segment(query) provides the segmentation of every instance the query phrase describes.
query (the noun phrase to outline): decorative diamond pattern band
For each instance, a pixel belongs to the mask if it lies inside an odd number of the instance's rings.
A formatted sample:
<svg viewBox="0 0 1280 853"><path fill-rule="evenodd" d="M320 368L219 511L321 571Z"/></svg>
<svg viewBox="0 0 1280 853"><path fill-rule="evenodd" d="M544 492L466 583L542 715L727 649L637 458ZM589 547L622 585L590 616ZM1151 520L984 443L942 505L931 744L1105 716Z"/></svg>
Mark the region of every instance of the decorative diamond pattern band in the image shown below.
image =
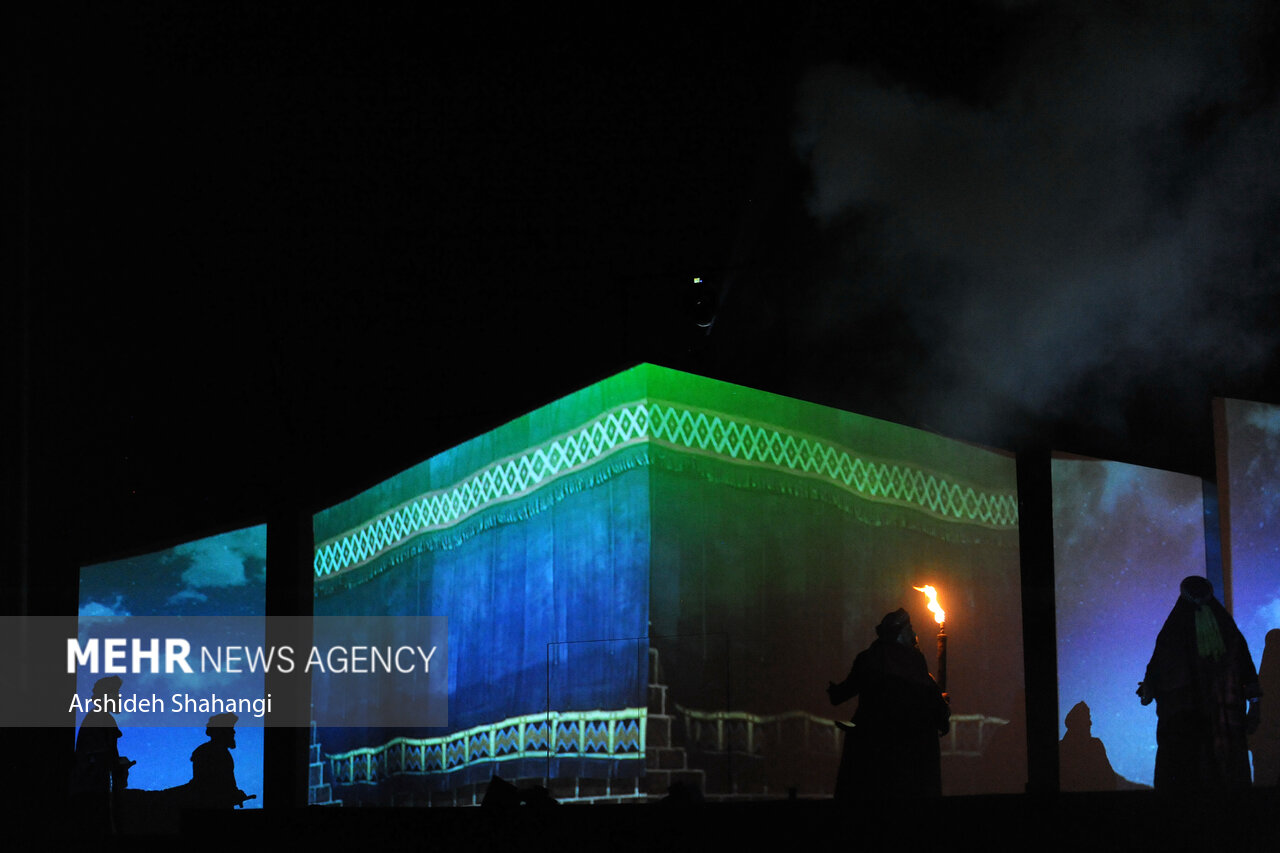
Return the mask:
<svg viewBox="0 0 1280 853"><path fill-rule="evenodd" d="M644 759L646 708L628 708L614 711L555 712L520 716L434 738L397 738L376 747L367 747L329 756L333 784L344 785L378 782L391 776L407 774L419 775L445 773L484 762L500 762L524 758Z"/></svg>
<svg viewBox="0 0 1280 853"><path fill-rule="evenodd" d="M357 567L421 534L446 529L495 504L517 498L597 462L626 447L648 441L733 462L812 477L869 501L886 503L921 511L939 519L1010 530L1018 527L1017 494L983 491L912 465L862 456L838 445L780 427L679 405L645 400L616 408L553 440L484 467L455 484L423 494L370 521L317 546L314 559L315 576L321 579Z"/></svg>

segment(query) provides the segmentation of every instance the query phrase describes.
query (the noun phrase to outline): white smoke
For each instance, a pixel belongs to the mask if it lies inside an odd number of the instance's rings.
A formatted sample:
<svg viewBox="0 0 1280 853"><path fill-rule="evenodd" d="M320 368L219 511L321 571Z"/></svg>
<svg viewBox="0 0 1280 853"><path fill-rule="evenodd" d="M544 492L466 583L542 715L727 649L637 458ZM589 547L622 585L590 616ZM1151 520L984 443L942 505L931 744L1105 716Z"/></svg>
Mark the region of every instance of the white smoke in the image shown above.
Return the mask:
<svg viewBox="0 0 1280 853"><path fill-rule="evenodd" d="M969 437L996 440L1008 409L1056 414L1084 394L1098 405L1092 416L1106 421L1135 387L1158 375L1223 375L1258 364L1274 347L1269 330L1247 313L1249 302L1274 283L1276 269L1259 268L1256 258L1280 199L1277 113L1248 101L1241 49L1252 19L1252 3L1036 3L1040 25L1007 70L997 97L984 107L885 84L867 71L833 64L810 72L800 88L796 145L812 172L811 214L838 236L841 218L859 214L875 225L874 247L833 275L825 304L815 309L815 334L856 335L831 317L857 316L850 306L869 300L896 301L929 353L915 405L924 421ZM1208 412L1208 399L1193 401Z"/></svg>

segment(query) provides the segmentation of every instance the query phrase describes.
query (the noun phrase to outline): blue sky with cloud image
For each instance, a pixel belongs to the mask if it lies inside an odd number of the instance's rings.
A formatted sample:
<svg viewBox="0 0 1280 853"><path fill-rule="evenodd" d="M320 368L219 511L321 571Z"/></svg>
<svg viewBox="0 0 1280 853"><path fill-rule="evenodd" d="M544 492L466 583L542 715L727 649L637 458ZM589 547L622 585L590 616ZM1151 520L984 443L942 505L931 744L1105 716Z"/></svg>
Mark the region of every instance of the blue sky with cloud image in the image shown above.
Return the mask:
<svg viewBox="0 0 1280 853"><path fill-rule="evenodd" d="M121 636L128 636L140 617L265 617L266 527L261 525L188 542L171 548L81 568L78 615L81 630L119 627ZM130 787L154 790L183 784L191 779L190 753L206 740L202 727L142 727L130 725L129 715L121 714L117 720L124 734L120 742L120 752L138 762L130 774ZM239 787L260 796L245 805L250 808L262 805L262 729L241 724L237 729L238 747L233 755ZM243 619L213 620L200 618L189 622L200 634L186 636L193 646L256 645L263 641L261 628L251 637ZM145 673L125 677L123 695L149 696L153 691L167 699L173 684ZM213 677L197 672L183 679L182 690L198 694L211 687ZM77 680L77 692L88 697L97 675L81 674ZM255 675L257 695L261 695L262 675Z"/></svg>
<svg viewBox="0 0 1280 853"><path fill-rule="evenodd" d="M1134 694L1154 647L1155 638L1176 601L1181 580L1188 575L1205 576L1204 510L1202 484L1197 477L1115 462L1086 459L1054 459L1053 468L1054 561L1056 586L1060 736L1065 733L1064 716L1077 702L1084 701L1091 709L1094 736L1102 739L1114 770L1129 780L1151 785L1154 774L1156 717L1153 706L1143 708Z"/></svg>

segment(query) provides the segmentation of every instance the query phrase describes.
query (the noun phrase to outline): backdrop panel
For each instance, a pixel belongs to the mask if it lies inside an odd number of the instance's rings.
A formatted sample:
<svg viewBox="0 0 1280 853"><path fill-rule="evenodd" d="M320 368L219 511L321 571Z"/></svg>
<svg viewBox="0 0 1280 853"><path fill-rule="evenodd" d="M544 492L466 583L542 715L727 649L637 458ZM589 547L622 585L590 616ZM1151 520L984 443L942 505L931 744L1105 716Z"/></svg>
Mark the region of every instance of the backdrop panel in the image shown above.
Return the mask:
<svg viewBox="0 0 1280 853"><path fill-rule="evenodd" d="M193 646L262 645L265 626L266 530L265 524L187 542L169 548L80 568L78 619L81 629L110 625L114 636L133 637L131 625L139 617L168 617L178 624L187 616L264 617L257 637L234 634L187 635ZM115 716L123 735L118 744L120 754L137 762L129 772L128 787L138 790L161 790L182 785L192 780L191 753L208 740L202 727L170 727L142 725L145 716L122 713ZM237 747L234 755L236 782L241 789L258 798L244 803L245 808L258 808L263 804L263 728L247 715L237 727ZM124 694L168 696L162 677L145 674L124 676ZM82 671L77 675L77 692L87 698L98 676ZM264 676L245 674L244 682L251 685L243 695L265 695ZM215 632L220 622L202 618L191 623ZM243 619L228 624L243 626ZM77 727L84 716L77 714Z"/></svg>
<svg viewBox="0 0 1280 853"><path fill-rule="evenodd" d="M1178 598L1180 581L1189 575L1206 575L1203 491L1200 478L1110 461L1058 458L1052 461L1060 738L1078 723L1082 728L1060 744L1060 780L1065 790L1107 790L1152 785L1156 750L1156 707L1142 707L1134 691L1144 675L1158 633ZM1098 748L1088 738L1101 740L1109 770L1097 757ZM1088 708L1067 719L1080 702Z"/></svg>
<svg viewBox="0 0 1280 853"><path fill-rule="evenodd" d="M1280 703L1274 700L1280 697L1280 406L1236 400L1224 400L1217 438L1220 446L1219 460L1226 459L1226 470L1218 470L1219 486L1226 512L1228 549L1225 558L1230 597L1230 608L1246 640L1259 674L1266 699L1261 704L1262 722L1250 741L1255 785L1280 785Z"/></svg>

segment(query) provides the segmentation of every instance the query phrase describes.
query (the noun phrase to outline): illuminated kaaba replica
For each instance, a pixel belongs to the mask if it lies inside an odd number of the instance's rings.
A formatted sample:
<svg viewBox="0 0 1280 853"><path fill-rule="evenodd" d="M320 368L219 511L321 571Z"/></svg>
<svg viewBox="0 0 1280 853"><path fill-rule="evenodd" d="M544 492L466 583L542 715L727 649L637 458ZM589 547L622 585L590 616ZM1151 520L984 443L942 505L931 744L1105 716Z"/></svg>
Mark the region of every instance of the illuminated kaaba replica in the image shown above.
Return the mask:
<svg viewBox="0 0 1280 853"><path fill-rule="evenodd" d="M832 717L847 719L852 707L830 708L823 688L842 678L886 611L907 606L932 667L933 623L913 585L935 584L947 607L954 728L942 744L948 792L1020 791L1026 779L1022 689L1023 675L1015 465L1008 456L891 423L643 364L566 397L425 462L315 517L315 613L329 614L427 614L448 618L449 726L411 731L335 727L317 699L312 799L387 804L477 803L490 776L547 785L560 800L605 801L662 796L675 781L702 790L708 799L831 794L843 736Z"/></svg>

